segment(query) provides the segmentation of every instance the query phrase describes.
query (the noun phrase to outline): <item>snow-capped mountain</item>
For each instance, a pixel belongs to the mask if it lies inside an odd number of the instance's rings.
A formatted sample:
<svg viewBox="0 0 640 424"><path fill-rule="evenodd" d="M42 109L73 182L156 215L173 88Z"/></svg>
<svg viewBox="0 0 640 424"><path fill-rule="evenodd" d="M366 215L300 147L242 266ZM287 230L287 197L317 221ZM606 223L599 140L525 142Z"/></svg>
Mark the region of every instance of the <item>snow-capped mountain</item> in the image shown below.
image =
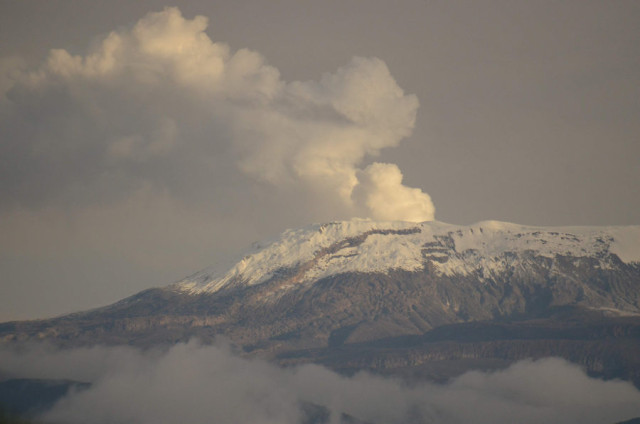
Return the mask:
<svg viewBox="0 0 640 424"><path fill-rule="evenodd" d="M640 384L640 226L584 227L535 227L492 221L463 226L434 222L415 223L350 220L288 230L271 241L256 243L231 264L211 267L168 286L144 291L107 307L47 320L0 324L0 341L7 343L37 339L64 345L113 344L162 345L195 337L207 342L222 335L247 352L284 361L322 361L335 368L372 369L423 367L436 361L478 361L495 360L506 361L539 356L562 356L600 374L632 379Z"/></svg>
<svg viewBox="0 0 640 424"><path fill-rule="evenodd" d="M479 273L479 283L489 279L491 275L522 266L523 257L542 257L550 259L557 257L596 259L595 268L610 269L613 256L627 264L640 263L640 226L584 227L533 227L495 221L485 221L467 226L458 226L434 221L421 223L399 222L379 222L365 219L313 225L302 229L287 230L276 240L254 244L238 261L227 269L223 266L214 266L188 277L174 285L175 289L189 293L214 293L222 288L233 284L256 285L266 282L286 270L292 271L296 278L289 278L293 284L309 284L324 278L345 273L386 273L393 270L415 272L424 271L429 263L434 274L450 276L465 276Z"/></svg>

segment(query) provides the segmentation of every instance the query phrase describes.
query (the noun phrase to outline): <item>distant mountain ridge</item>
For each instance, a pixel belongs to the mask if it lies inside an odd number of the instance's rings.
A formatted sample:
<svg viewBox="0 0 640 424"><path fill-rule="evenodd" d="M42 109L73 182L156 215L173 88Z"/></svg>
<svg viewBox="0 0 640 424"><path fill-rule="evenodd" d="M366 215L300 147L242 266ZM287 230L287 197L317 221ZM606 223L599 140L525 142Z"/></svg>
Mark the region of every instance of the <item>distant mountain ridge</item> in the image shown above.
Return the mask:
<svg viewBox="0 0 640 424"><path fill-rule="evenodd" d="M464 226L433 222L418 223L356 220L314 225L286 232L272 241L254 244L238 261L227 266L209 268L166 287L150 289L106 307L53 319L0 324L0 339L7 343L44 339L63 346L102 344L166 345L196 337L206 342L222 334L247 353L288 362L304 361L325 362L335 368L348 368L355 363L367 368L412 367L434 360L508 360L554 354L582 364L596 373L640 380L640 363L634 365L640 349L640 226L596 227L535 227L490 221ZM416 345L401 345L402 337L425 337ZM360 348L370 353L370 361L362 361ZM386 340L382 351L376 340ZM442 333L441 328L450 328L452 333ZM385 362L376 354L393 359Z"/></svg>

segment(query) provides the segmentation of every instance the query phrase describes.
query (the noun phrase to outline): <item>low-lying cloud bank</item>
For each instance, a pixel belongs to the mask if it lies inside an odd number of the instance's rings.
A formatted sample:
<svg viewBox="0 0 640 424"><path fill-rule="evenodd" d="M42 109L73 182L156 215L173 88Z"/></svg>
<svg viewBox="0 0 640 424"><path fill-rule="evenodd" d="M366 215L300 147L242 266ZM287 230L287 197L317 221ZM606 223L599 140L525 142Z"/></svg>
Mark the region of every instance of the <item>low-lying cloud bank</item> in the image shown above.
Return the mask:
<svg viewBox="0 0 640 424"><path fill-rule="evenodd" d="M402 185L402 174L396 165L378 163L361 170L364 158L377 156L383 148L394 147L413 130L418 102L416 96L404 94L381 59L356 57L335 72L325 74L319 81L283 82L277 69L267 64L262 54L244 48L233 52L227 44L212 41L205 32L209 20L201 15L187 20L176 7L143 16L132 28L111 32L84 55L74 55L63 49L52 50L46 62L36 69L21 69L18 62L5 61L0 69L0 121L7 139L0 143L0 155L4 160L0 172L0 207L9 203L37 207L58 202L94 202L133 194L138 187L146 184L179 197L186 186L195 185L201 192L228 193L243 184L241 176L268 183L276 190L298 190L339 206L345 214L374 218L423 221L433 219L434 209L428 194Z"/></svg>
<svg viewBox="0 0 640 424"><path fill-rule="evenodd" d="M519 362L505 370L491 373L469 372L443 385L427 383L409 386L398 380L362 373L347 378L314 364L283 369L261 360L239 358L226 346L205 346L192 342L177 345L164 352L150 351L145 353L126 347L97 347L62 351L36 345L22 351L0 350L0 370L18 375L43 378L69 378L93 383L89 390L71 393L41 418L52 422L97 424L119 422L134 422L140 424L177 423L300 423L303 418L302 404L324 405L331 413L331 422L338 422L342 412L372 423L551 423L612 423L640 416L640 392L629 383L588 378L581 369L560 359L549 359Z"/></svg>

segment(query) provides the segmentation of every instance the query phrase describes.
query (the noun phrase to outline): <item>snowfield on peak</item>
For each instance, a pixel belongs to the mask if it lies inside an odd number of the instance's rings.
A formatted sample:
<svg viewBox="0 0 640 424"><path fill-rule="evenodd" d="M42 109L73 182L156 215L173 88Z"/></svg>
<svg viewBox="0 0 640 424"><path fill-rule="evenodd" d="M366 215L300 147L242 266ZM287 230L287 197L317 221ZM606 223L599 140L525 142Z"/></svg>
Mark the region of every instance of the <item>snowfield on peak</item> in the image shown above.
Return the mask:
<svg viewBox="0 0 640 424"><path fill-rule="evenodd" d="M640 263L640 226L578 227L535 227L495 221L485 221L466 226L453 225L435 221L419 223L407 222L388 222L354 219L354 220L311 225L303 228L286 230L275 240L255 244L229 267L211 267L190 276L170 286L178 291L192 293L213 293L230 284L256 285L268 281L284 270L295 276L294 284L309 283L328 276L351 272L372 273L394 270L422 271L428 262L442 275L465 275L483 268L486 273L498 272L507 266L506 253L528 254L550 258L558 256L595 258L601 260L601 268L606 268L610 255L615 254L624 263Z"/></svg>

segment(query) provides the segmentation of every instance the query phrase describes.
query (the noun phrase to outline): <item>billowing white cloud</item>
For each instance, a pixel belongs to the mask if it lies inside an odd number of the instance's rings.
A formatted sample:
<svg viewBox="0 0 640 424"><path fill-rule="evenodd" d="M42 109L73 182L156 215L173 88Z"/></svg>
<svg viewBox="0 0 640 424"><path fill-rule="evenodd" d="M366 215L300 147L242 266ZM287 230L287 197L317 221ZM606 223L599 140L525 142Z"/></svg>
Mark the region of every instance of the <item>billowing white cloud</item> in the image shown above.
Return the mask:
<svg viewBox="0 0 640 424"><path fill-rule="evenodd" d="M375 218L419 221L433 219L433 206L426 193L403 186L397 168L375 164L362 171L359 167L367 157L378 155L382 149L395 146L412 132L418 103L414 95L406 95L396 83L383 60L357 57L334 73L326 73L319 81L284 82L276 68L269 66L260 54L246 49L233 51L225 44L212 41L205 31L208 23L206 17L184 18L176 7L146 15L130 29L113 31L85 55L74 55L65 50L52 50L46 62L36 70L16 71L2 77L3 97L1 123L11 138L0 145L0 152L7 164L0 173L3 194L0 202L38 208L56 202L81 204L129 196L145 184L181 197L205 191L217 197L232 183L238 191L249 192L246 186L267 181L270 190L303 192L318 205L327 202L339 217L357 214ZM353 195L356 187L364 194Z"/></svg>
<svg viewBox="0 0 640 424"><path fill-rule="evenodd" d="M418 104L417 97L403 93L383 61L375 58L357 58L314 81L285 81L260 53L246 49L235 50L208 37L206 17L185 18L176 7L147 15L128 28L121 28L93 41L86 52L53 50L37 68L18 58L0 58L0 230L4 243L0 244L0 266L9 285L0 286L0 297L13 300L0 311L1 319L27 318L68 312L113 301L148 287L166 284L231 255L257 239L267 238L287 228L350 217L421 220L432 219L428 197L411 195L415 201L408 202L399 193L416 193L395 180L396 190L368 183L365 166L386 148L393 148L412 132ZM366 195L355 195L366 187Z"/></svg>
<svg viewBox="0 0 640 424"><path fill-rule="evenodd" d="M164 352L151 350L144 353L127 347L98 347L68 350L57 350L37 345L18 351L0 349L0 370L19 375L44 378L70 378L93 383L90 389L72 393L42 416L49 422L96 424L116 422L154 423L261 423L298 424L303 416L303 405L312 404L326 406L334 423L342 413L376 424L419 423L457 424L468 423L613 423L640 416L640 392L629 383L589 378L579 367L555 358L519 362L504 370L492 372L469 372L445 384L417 383L409 386L400 380L360 373L352 377L344 377L322 367L311 365L282 369L261 360L236 357L227 346L204 346L191 342L176 345Z"/></svg>
<svg viewBox="0 0 640 424"><path fill-rule="evenodd" d="M358 183L355 187L352 195L358 205L365 206L368 216L378 220L402 220L419 222L433 220L435 209L429 195L416 188L405 187L402 183L402 173L396 165L383 163L373 163L357 173Z"/></svg>

